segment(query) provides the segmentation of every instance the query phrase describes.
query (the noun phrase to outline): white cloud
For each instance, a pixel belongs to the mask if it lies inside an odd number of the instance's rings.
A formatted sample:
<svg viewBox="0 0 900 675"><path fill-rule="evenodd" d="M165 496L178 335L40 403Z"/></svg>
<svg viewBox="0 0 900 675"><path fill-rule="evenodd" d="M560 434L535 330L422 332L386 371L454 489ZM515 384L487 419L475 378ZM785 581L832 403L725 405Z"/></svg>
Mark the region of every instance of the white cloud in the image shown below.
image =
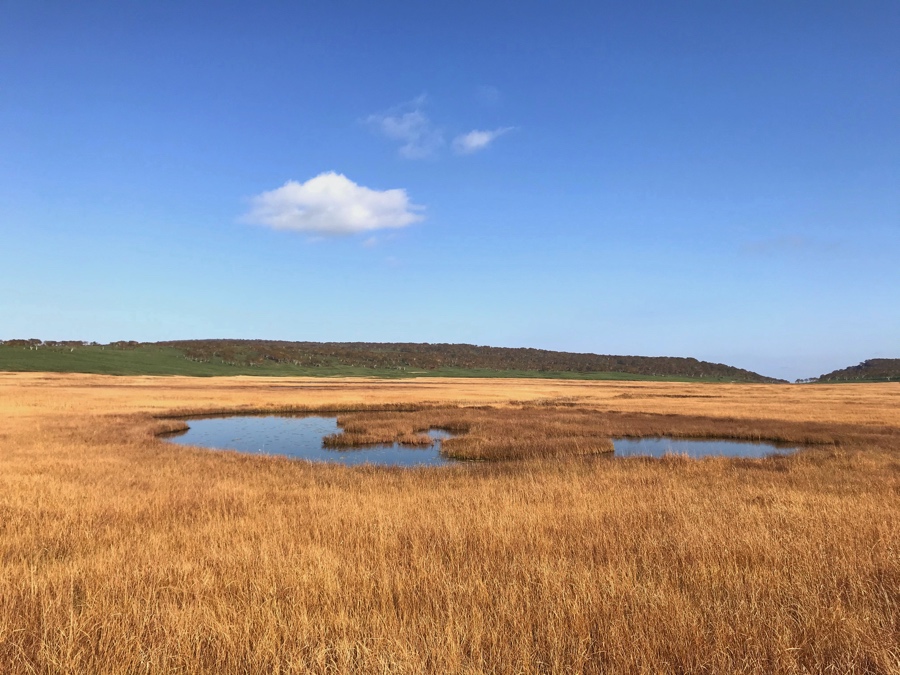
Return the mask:
<svg viewBox="0 0 900 675"><path fill-rule="evenodd" d="M422 95L413 100L382 113L368 116L365 121L370 126L389 139L402 142L399 151L400 155L409 159L421 159L433 156L444 143L443 131L435 127L423 110L426 98Z"/></svg>
<svg viewBox="0 0 900 675"><path fill-rule="evenodd" d="M498 137L512 130L514 127L504 127L493 130L474 130L456 137L453 142L453 149L459 154L472 154L485 148L493 142Z"/></svg>
<svg viewBox="0 0 900 675"><path fill-rule="evenodd" d="M252 198L252 209L243 217L246 222L267 226L279 230L290 230L325 236L345 235L391 228L400 228L423 220L422 207L410 203L407 193L404 189L375 190L358 185L343 175L333 172L326 172L304 182L288 181L280 188L262 193Z"/></svg>

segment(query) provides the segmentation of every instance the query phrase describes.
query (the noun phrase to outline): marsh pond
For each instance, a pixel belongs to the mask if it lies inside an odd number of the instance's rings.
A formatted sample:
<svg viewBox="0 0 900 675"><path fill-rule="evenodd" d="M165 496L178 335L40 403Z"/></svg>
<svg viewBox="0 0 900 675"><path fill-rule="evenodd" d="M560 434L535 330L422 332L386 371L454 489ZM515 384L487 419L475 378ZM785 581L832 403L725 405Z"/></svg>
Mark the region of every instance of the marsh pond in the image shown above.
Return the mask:
<svg viewBox="0 0 900 675"><path fill-rule="evenodd" d="M171 442L223 450L235 450L248 453L281 456L312 461L331 462L349 465L374 464L392 466L438 466L456 462L440 454L441 441L449 437L449 433L439 430L431 430L427 433L433 440L432 446L420 447L391 444L368 445L356 448L333 449L324 447L323 437L341 432L336 417L310 416L233 416L188 420L189 430L181 434L168 437Z"/></svg>
<svg viewBox="0 0 900 675"><path fill-rule="evenodd" d="M325 448L323 438L341 431L335 416L271 416L236 416L190 419L188 431L166 437L168 441L179 444L265 455L275 455L297 459L353 465L370 464L405 467L420 466L438 466L461 463L441 454L442 441L453 436L444 430L432 429L427 432L433 443L429 446L409 446L396 443L336 449ZM793 452L796 447L742 441L706 439L702 440L663 438L613 438L614 452L604 457L661 457L667 454L685 455L691 458L714 456L757 458Z"/></svg>

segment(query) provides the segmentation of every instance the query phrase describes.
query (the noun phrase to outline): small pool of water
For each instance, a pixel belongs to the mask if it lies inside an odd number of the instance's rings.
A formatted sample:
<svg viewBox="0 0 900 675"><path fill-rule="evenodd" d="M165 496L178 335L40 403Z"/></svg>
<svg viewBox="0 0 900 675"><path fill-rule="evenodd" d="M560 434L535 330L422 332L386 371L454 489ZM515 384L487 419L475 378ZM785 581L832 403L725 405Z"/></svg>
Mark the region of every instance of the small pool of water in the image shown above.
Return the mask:
<svg viewBox="0 0 900 675"><path fill-rule="evenodd" d="M276 416L234 416L188 420L189 429L184 433L167 437L169 441L184 445L192 445L224 450L235 450L254 454L277 455L306 460L338 463L349 465L373 464L395 466L434 466L445 465L454 462L440 455L441 441L452 436L447 431L433 429L427 433L435 442L429 447L404 446L399 444L366 446L346 449L332 449L323 447L323 437L340 432L335 417L308 416L304 417Z"/></svg>
<svg viewBox="0 0 900 675"><path fill-rule="evenodd" d="M613 439L614 449L614 457L627 457L642 456L660 458L667 454L677 454L695 458L714 456L751 458L760 458L775 454L789 454L797 450L795 446L767 443L714 439L680 439L664 437L654 438L625 438Z"/></svg>

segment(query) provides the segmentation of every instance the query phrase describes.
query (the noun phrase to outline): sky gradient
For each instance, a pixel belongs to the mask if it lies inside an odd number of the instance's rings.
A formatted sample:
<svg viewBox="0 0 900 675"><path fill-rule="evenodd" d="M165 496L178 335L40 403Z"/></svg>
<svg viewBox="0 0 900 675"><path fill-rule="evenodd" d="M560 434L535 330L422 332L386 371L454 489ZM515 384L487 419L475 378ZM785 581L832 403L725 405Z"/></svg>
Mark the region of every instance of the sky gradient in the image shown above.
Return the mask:
<svg viewBox="0 0 900 675"><path fill-rule="evenodd" d="M7 0L0 23L0 338L151 340L228 337L328 341L464 342L615 354L692 356L790 379L813 376L875 357L900 357L900 2L364 3L55 2Z"/></svg>

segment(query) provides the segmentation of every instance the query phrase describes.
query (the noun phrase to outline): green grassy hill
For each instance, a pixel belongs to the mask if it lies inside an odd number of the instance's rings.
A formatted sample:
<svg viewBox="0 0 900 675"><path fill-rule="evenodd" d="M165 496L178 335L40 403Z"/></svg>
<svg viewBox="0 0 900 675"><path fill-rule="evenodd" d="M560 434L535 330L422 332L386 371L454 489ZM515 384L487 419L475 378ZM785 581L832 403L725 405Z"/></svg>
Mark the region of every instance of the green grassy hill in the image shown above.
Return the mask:
<svg viewBox="0 0 900 675"><path fill-rule="evenodd" d="M452 344L378 343L327 343L225 340L182 341L159 343L118 342L105 345L76 342L46 342L32 340L9 340L0 344L0 370L98 373L120 375L170 375L211 376L232 375L412 377L435 376L458 377L517 377L643 380L776 382L756 373L721 364L714 364L689 358L614 356Z"/></svg>

